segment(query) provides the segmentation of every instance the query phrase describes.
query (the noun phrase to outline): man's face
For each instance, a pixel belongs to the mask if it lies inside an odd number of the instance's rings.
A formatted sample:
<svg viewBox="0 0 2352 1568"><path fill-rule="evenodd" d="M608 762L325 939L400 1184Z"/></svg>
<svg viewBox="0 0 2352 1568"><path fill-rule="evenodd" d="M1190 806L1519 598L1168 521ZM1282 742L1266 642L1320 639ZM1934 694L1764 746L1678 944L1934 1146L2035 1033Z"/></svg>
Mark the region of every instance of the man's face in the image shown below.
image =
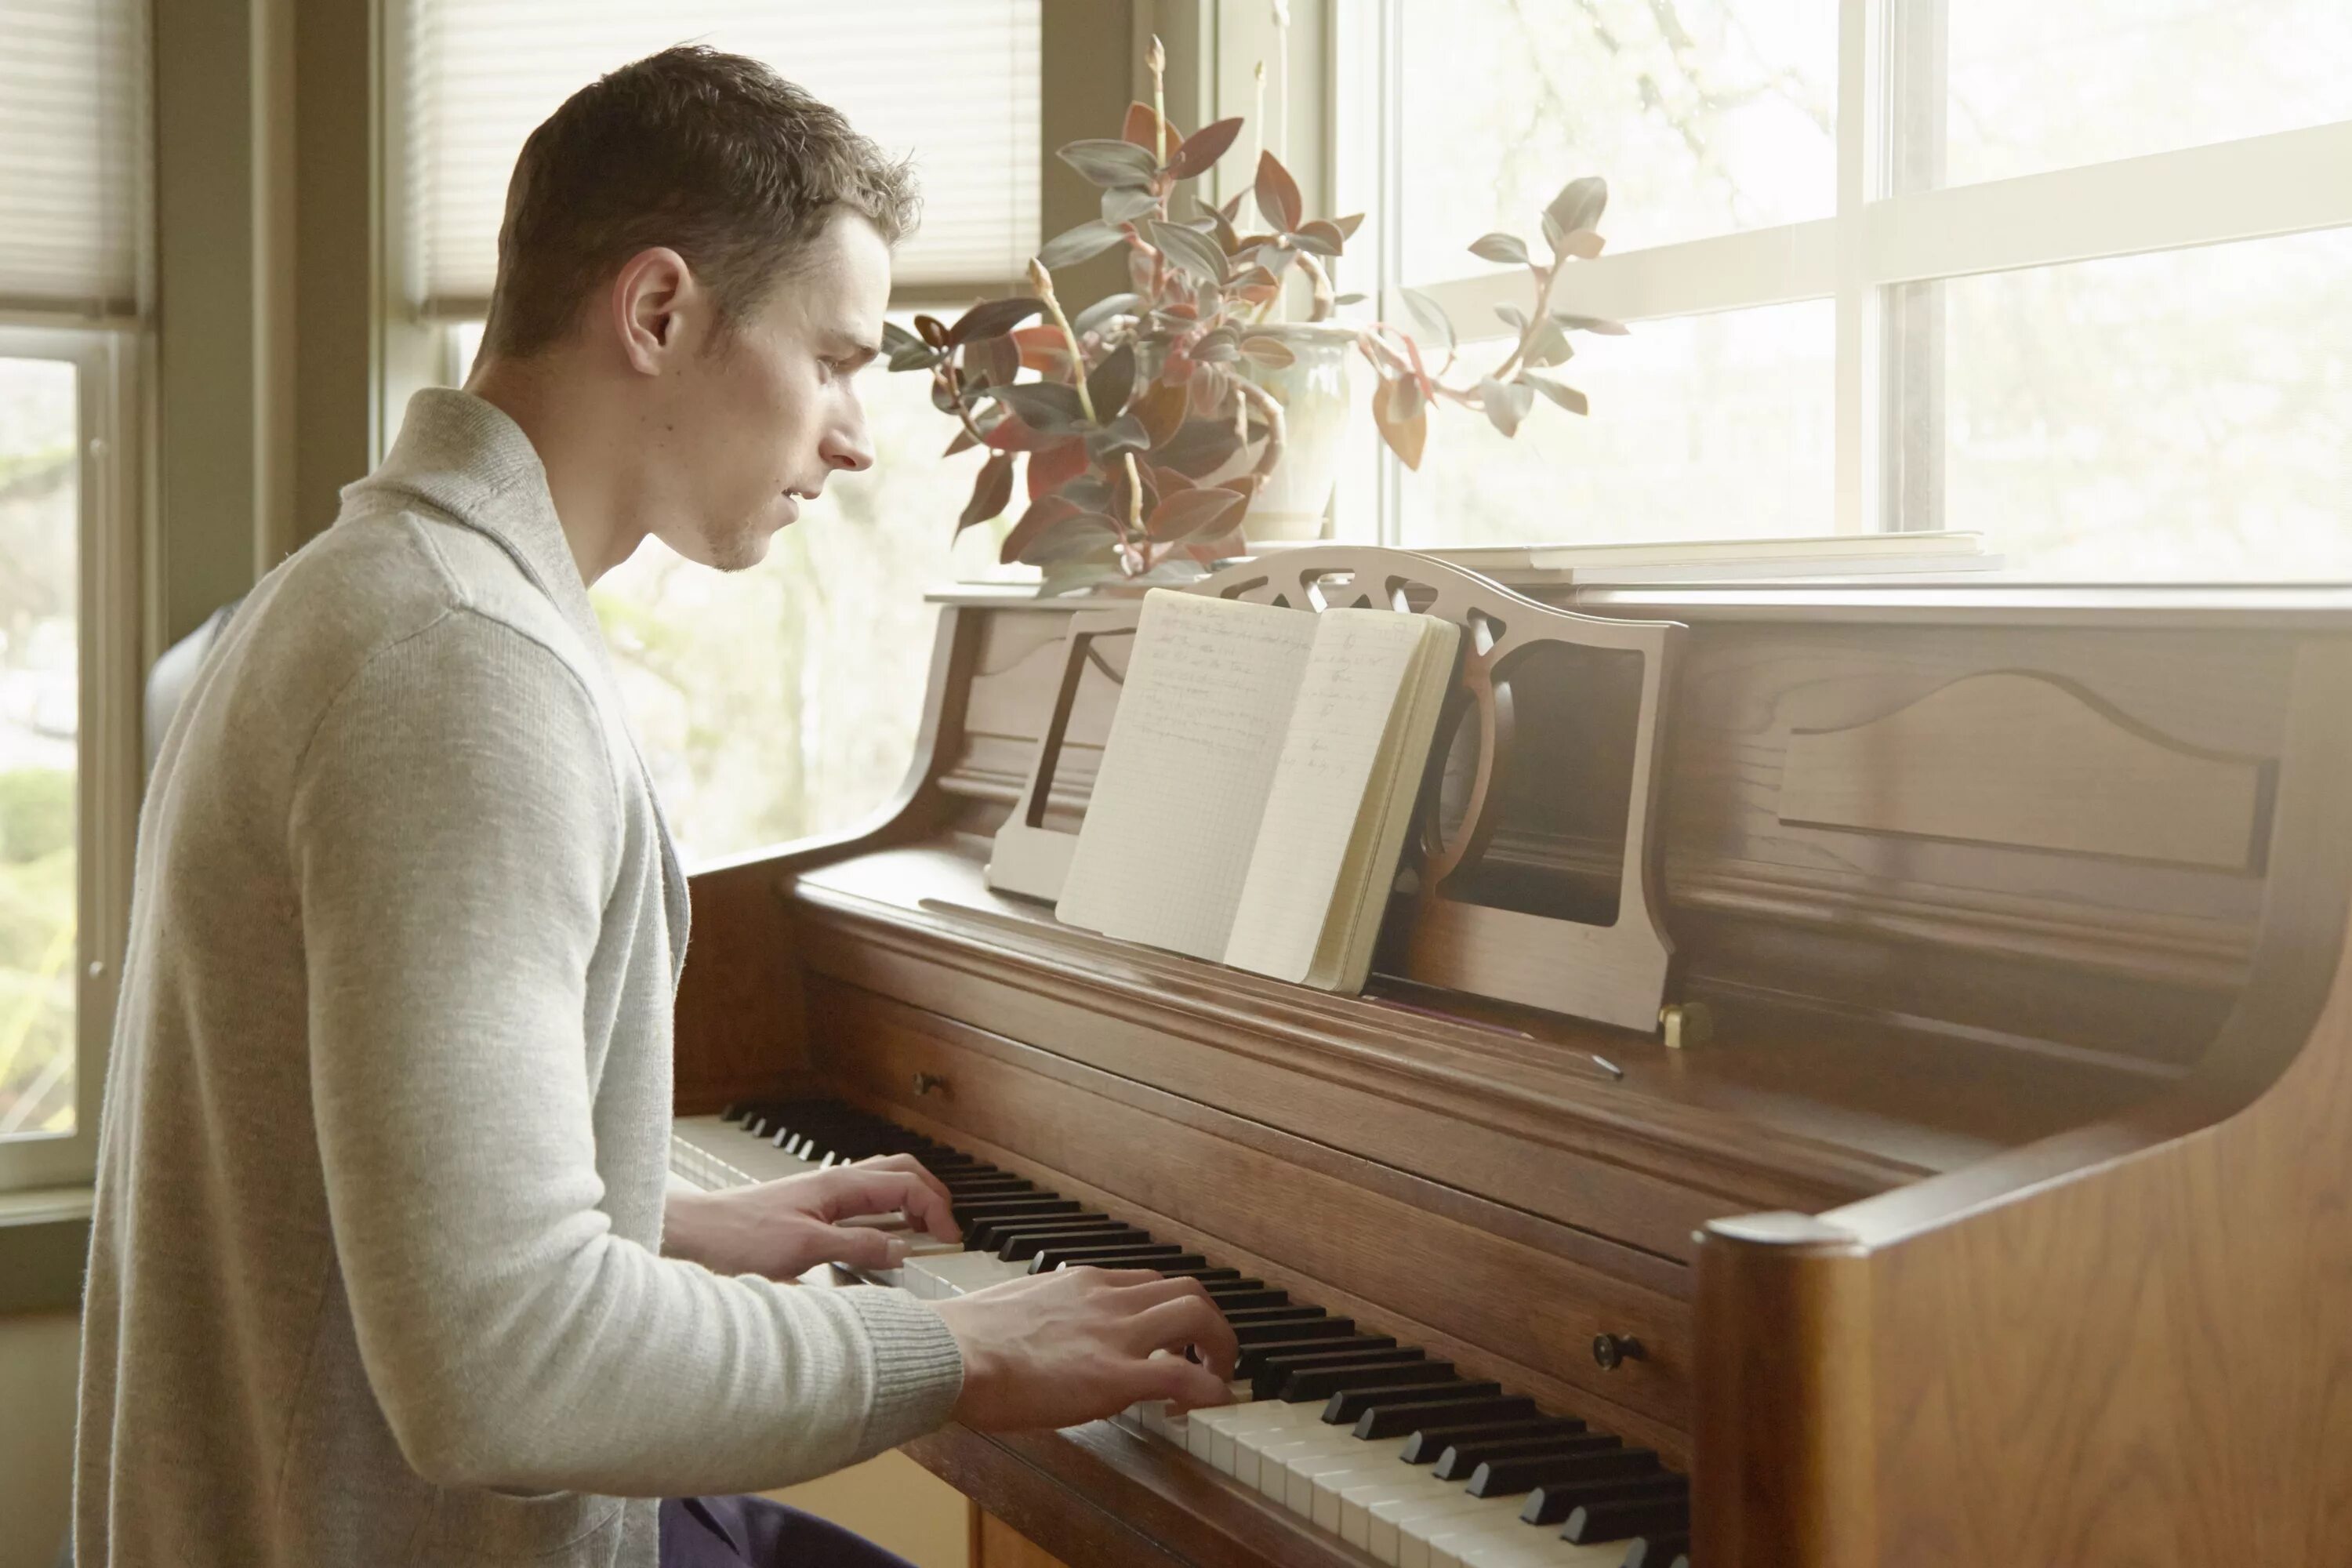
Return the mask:
<svg viewBox="0 0 2352 1568"><path fill-rule="evenodd" d="M817 238L793 276L778 284L754 311L732 323L732 341L682 358L658 401L664 428L656 437L676 460L673 483L650 531L683 557L725 571L744 569L764 559L773 534L797 519L801 499L816 496L835 469L863 470L873 461L855 376L878 352L890 284L889 250L872 225L859 215L842 210Z"/></svg>

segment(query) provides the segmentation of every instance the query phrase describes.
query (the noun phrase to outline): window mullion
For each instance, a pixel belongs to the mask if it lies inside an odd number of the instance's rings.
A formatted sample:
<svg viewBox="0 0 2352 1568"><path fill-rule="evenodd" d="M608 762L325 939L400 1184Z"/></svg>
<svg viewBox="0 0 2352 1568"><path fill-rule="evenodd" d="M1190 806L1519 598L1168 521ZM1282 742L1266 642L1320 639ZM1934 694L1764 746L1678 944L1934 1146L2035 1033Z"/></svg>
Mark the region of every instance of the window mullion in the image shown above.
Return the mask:
<svg viewBox="0 0 2352 1568"><path fill-rule="evenodd" d="M1840 0L1835 242L1837 281L1835 320L1833 458L1834 529L1841 533L1865 531L1874 526L1874 493L1879 459L1875 351L1879 334L1876 297L1869 278L1864 210L1881 160L1871 155L1883 95L1874 40L1883 35L1872 12L1892 0Z"/></svg>

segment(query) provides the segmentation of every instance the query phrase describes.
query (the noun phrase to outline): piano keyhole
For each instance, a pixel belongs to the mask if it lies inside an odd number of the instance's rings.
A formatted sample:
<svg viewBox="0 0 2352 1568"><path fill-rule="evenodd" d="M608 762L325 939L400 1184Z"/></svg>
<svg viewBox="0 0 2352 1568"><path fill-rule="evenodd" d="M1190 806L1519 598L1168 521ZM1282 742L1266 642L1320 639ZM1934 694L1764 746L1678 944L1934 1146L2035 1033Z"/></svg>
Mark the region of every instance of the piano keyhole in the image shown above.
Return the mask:
<svg viewBox="0 0 2352 1568"><path fill-rule="evenodd" d="M944 1091L947 1086L945 1079L927 1073L919 1071L912 1074L912 1087L914 1094L919 1098L929 1096L936 1091Z"/></svg>
<svg viewBox="0 0 2352 1568"><path fill-rule="evenodd" d="M1594 1336L1591 1344L1592 1354L1597 1365L1605 1371L1615 1371L1626 1361L1646 1359L1646 1349L1637 1338L1603 1332Z"/></svg>

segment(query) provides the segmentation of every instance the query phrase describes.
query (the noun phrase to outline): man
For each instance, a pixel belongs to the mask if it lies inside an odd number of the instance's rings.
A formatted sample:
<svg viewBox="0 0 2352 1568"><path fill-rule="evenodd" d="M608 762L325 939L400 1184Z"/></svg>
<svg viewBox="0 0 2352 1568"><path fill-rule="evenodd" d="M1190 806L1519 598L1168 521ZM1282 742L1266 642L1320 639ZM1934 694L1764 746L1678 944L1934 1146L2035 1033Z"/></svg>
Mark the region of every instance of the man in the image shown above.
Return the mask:
<svg viewBox="0 0 2352 1568"><path fill-rule="evenodd" d="M574 96L530 138L512 179L483 355L466 390L421 393L381 470L347 490L337 524L263 581L225 631L168 735L142 820L131 937L109 1084L86 1317L76 1524L81 1564L631 1563L738 1561L745 1505L643 1500L768 1489L863 1459L952 1416L984 1428L1068 1425L1148 1397L1218 1401L1234 1340L1198 1285L1139 1273L1066 1272L936 1305L894 1291L777 1284L825 1259L877 1262L876 1233L832 1221L897 1209L938 1236L953 1234L944 1190L901 1159L721 1194L666 1194L672 994L688 938L685 887L614 694L585 588L648 535L712 567L748 567L833 472L871 462L853 377L877 352L892 244L913 212L907 178L832 111L744 58L677 48L623 68Z"/></svg>

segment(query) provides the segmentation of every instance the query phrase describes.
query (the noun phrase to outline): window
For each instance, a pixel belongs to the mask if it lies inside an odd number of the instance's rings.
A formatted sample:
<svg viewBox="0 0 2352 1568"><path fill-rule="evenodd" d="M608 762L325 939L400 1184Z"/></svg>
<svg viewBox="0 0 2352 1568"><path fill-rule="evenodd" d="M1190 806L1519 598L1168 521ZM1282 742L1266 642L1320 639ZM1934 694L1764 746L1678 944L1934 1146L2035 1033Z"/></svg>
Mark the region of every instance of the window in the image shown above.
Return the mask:
<svg viewBox="0 0 2352 1568"><path fill-rule="evenodd" d="M888 799L910 762L937 616L925 588L998 574L996 546L1011 519L952 536L982 454L939 455L954 431L929 404L928 379L874 366L858 375L878 461L871 473L835 477L757 568L726 575L684 562L653 541L593 588L631 720L686 860L694 866L806 835L852 826ZM555 6L535 0L409 0L407 59L409 293L416 316L444 332L443 375L461 382L475 350L495 264L495 230L512 160L531 126L596 73L687 37L755 55L844 110L862 132L912 159L925 195L923 224L894 260L894 314L904 322L917 308L948 313L1013 287L1038 243L1038 0L953 0L860 11L766 0L704 0L653 15L604 0Z"/></svg>
<svg viewBox="0 0 2352 1568"><path fill-rule="evenodd" d="M124 926L138 779L136 539L128 414L136 339L144 165L141 153L144 12L130 0L0 0L0 1188L86 1182L94 1167L96 1105Z"/></svg>
<svg viewBox="0 0 2352 1568"><path fill-rule="evenodd" d="M1468 257L1467 241L1497 227L1530 237L1543 203L1568 177L1597 172L1611 181L1607 256L1570 268L1554 305L1633 323L1628 339L1580 337L1566 375L1591 395L1588 420L1539 406L1514 442L1464 416L1436 425L1418 474L1362 448L1388 477L1351 492L1378 497L1378 536L1409 544L1751 535L1943 528L1981 531L2017 574L2055 578L2263 579L2352 574L2343 451L2352 416L2352 309L2339 282L2352 256L2352 77L2332 67L2352 50L2352 13L2332 0L1597 0L1565 7L1493 0L1382 0L1332 8L1343 57L1331 164L1345 206L1370 206L1379 289L1424 289L1468 334L1501 335L1495 307L1528 305L1527 275Z"/></svg>

